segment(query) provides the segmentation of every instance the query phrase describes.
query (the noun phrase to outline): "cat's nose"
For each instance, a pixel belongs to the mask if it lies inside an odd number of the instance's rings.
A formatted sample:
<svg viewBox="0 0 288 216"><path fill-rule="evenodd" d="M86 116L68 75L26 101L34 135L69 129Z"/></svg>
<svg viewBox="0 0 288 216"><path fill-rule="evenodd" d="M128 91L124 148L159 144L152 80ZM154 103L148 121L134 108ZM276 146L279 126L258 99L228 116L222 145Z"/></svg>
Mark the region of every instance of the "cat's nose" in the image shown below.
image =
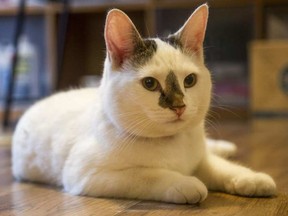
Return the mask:
<svg viewBox="0 0 288 216"><path fill-rule="evenodd" d="M169 108L174 111L179 118L184 112L186 108L186 106L184 105L180 106L174 107Z"/></svg>

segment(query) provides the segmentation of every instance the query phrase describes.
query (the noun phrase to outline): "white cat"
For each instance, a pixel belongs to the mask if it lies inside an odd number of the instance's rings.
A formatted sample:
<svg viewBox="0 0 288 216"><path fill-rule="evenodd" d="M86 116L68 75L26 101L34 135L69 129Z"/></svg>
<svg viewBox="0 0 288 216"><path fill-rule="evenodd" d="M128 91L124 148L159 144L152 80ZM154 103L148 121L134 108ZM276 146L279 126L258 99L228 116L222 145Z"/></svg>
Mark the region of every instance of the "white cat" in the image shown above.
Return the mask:
<svg viewBox="0 0 288 216"><path fill-rule="evenodd" d="M82 89L59 93L37 103L26 112L17 125L13 140L13 174L16 179L40 182L61 186L70 194L101 197L134 198L132 199L154 200L177 203L195 203L203 201L207 196L207 189L247 196L271 196L276 194L276 186L271 177L263 173L258 173L244 167L231 163L206 149L207 141L217 153L222 154L234 152L236 146L219 141L206 140L204 124L206 113L209 108L211 93L211 81L210 74L204 64L203 51L203 43L208 15L208 7L204 4L195 11L180 30L167 38L159 39L142 39L132 22L122 11L115 9L108 12L105 28L105 36L107 51L103 77L100 88Z"/></svg>

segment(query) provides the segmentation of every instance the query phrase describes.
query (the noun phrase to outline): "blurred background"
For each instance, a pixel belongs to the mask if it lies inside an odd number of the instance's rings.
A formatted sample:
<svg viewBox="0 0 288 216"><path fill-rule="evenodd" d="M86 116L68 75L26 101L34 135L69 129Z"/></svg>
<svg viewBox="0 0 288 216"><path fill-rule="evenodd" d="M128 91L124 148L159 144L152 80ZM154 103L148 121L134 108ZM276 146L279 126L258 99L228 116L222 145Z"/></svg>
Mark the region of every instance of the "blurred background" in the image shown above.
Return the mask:
<svg viewBox="0 0 288 216"><path fill-rule="evenodd" d="M11 99L8 104L9 108L9 118L8 127L13 128L18 119L25 110L37 100L47 96L54 92L80 86L96 86L101 76L105 54L105 47L103 35L104 22L107 11L112 8L119 8L126 12L133 21L143 36L148 37L163 36L176 31L180 28L196 7L203 3L208 2L210 9L210 14L204 47L207 65L213 75L214 91L212 106L213 118L224 120L234 120L241 121L256 118L288 118L288 0L173 0L73 0L53 1L27 0L21 13L20 0L0 0L0 121L4 122L4 115L7 119L7 97L12 70L12 60L17 49L18 59L15 69L15 82ZM24 28L18 32L17 41L15 41L18 22Z"/></svg>

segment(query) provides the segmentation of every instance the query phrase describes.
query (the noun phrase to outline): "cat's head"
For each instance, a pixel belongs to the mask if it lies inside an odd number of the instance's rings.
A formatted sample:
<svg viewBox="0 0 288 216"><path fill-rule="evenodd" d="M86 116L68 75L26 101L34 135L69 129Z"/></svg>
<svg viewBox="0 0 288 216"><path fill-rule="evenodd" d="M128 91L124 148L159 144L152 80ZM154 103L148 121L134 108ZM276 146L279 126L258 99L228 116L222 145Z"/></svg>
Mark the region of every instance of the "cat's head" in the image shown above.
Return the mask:
<svg viewBox="0 0 288 216"><path fill-rule="evenodd" d="M188 127L192 127L200 124L203 122L210 104L211 86L211 81L210 74L204 64L203 49L203 44L208 16L208 6L205 4L197 8L179 31L174 34L162 39L157 38L153 39L143 39L127 15L121 11L116 9L110 11L107 16L105 28L105 37L107 52L103 77L101 85L103 107L107 115L110 119L119 129L135 135L146 137L156 137L171 136Z"/></svg>

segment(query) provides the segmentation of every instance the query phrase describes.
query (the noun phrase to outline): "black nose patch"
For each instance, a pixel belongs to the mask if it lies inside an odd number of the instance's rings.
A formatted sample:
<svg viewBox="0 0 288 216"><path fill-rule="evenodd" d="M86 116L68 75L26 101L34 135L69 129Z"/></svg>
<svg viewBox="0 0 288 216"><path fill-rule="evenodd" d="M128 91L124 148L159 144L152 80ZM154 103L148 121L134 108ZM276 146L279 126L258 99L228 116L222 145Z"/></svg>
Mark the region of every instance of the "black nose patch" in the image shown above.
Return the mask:
<svg viewBox="0 0 288 216"><path fill-rule="evenodd" d="M171 71L170 71L166 78L165 83L165 89L163 89L161 90L161 94L159 100L159 105L164 108L172 108L181 107L185 106L185 105L183 101L184 95L181 89L177 78L175 74Z"/></svg>

